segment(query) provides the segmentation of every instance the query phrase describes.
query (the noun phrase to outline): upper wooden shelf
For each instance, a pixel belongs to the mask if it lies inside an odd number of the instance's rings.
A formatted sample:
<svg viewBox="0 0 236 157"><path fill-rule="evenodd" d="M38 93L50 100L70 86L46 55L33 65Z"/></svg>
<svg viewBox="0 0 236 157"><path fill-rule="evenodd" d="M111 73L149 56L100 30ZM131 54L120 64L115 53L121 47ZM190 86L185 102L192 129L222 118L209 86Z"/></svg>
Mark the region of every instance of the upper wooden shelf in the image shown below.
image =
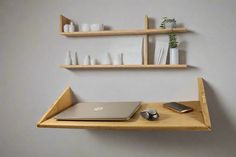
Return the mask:
<svg viewBox="0 0 236 157"><path fill-rule="evenodd" d="M107 30L95 32L63 32L63 27L65 24L69 24L71 20L67 18L62 15L60 17L60 34L65 36L72 37L82 37L99 36L113 36L130 35L148 35L161 34L173 32L180 33L187 32L187 29L185 28L164 29L139 29L121 30Z"/></svg>
<svg viewBox="0 0 236 157"><path fill-rule="evenodd" d="M98 36L113 36L130 35L148 35L161 34L173 32L179 33L183 32L187 32L187 29L185 28L175 28L173 29L142 29L124 30L109 30L94 32L61 32L61 36L62 35L70 37L81 37Z"/></svg>
<svg viewBox="0 0 236 157"><path fill-rule="evenodd" d="M73 105L73 94L72 89L68 87L55 102L52 106L44 115L38 123L36 127L55 128L69 128L92 129L119 129L150 130L205 130L207 131L211 130L211 125L206 98L204 87L204 83L202 78L198 78L199 100L193 101L188 101L180 102L188 106L191 106L195 111L183 114L177 113L163 107L163 103L149 103L143 102L141 107L130 120L126 121L121 121L117 122L113 121L58 121L53 117L62 111ZM144 119L140 116L140 111L141 111L147 108L153 108L157 110L160 116L159 120L153 121L148 121Z"/></svg>

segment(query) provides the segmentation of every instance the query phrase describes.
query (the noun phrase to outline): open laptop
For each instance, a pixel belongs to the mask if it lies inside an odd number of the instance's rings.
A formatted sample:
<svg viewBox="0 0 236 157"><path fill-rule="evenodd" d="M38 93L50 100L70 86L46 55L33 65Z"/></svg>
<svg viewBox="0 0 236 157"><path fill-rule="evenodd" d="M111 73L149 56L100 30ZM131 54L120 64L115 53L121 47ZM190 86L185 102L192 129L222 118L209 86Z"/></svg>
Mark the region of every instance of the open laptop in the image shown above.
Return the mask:
<svg viewBox="0 0 236 157"><path fill-rule="evenodd" d="M118 120L129 120L133 115L139 108L141 106L139 102L88 102L84 103L78 103L70 107L64 111L54 117L58 120L113 120L111 121Z"/></svg>

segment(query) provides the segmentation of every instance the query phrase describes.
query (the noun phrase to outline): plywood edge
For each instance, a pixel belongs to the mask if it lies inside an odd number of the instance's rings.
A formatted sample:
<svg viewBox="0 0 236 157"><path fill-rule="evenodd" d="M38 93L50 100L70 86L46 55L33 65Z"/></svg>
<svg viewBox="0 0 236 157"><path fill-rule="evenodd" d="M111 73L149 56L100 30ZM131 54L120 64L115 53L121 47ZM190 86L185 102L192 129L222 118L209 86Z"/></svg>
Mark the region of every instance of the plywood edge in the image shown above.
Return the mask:
<svg viewBox="0 0 236 157"><path fill-rule="evenodd" d="M163 126L158 127L152 126L128 126L130 127L126 126L105 126L89 125L84 125L68 124L67 122L53 123L45 121L44 123L46 124L42 125L43 128L56 128L73 129L91 129L100 130L98 129L105 130L131 130L140 131L144 130L149 131L158 131L156 130L162 131L160 130L167 131L209 131L209 129L208 128L204 126L192 127L187 126L183 127L184 126L179 127L177 126L169 127L171 126L165 127L161 127Z"/></svg>
<svg viewBox="0 0 236 157"><path fill-rule="evenodd" d="M63 92L57 99L49 109L43 116L39 121L37 124L37 127L41 127L41 124L45 121L49 119L58 113L71 106L72 104L73 106L73 95L72 91L70 87L67 87Z"/></svg>
<svg viewBox="0 0 236 157"><path fill-rule="evenodd" d="M63 29L63 28L65 24L69 24L71 20L62 15L60 15L60 26L59 24L60 27L59 29L61 34L62 33L64 32Z"/></svg>
<svg viewBox="0 0 236 157"><path fill-rule="evenodd" d="M204 121L205 124L209 131L210 129L211 131L211 124L209 112L206 98L204 83L204 79L200 77L199 79L198 77L198 82L199 98L200 104L202 111L202 113Z"/></svg>

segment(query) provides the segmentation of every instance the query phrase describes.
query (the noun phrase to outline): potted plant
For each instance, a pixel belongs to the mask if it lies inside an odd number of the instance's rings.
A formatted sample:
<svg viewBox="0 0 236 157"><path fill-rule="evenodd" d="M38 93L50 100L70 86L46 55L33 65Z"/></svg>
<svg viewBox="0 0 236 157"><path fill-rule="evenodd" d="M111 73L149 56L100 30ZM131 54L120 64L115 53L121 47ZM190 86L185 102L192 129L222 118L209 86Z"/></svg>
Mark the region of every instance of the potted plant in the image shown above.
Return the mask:
<svg viewBox="0 0 236 157"><path fill-rule="evenodd" d="M172 29L176 27L176 22L175 18L171 18L163 17L162 20L160 27L164 29L167 28L168 29Z"/></svg>
<svg viewBox="0 0 236 157"><path fill-rule="evenodd" d="M178 47L178 43L176 39L176 34L172 32L172 33L169 34L169 49L170 47L169 52L170 60L170 64L179 64L179 54Z"/></svg>

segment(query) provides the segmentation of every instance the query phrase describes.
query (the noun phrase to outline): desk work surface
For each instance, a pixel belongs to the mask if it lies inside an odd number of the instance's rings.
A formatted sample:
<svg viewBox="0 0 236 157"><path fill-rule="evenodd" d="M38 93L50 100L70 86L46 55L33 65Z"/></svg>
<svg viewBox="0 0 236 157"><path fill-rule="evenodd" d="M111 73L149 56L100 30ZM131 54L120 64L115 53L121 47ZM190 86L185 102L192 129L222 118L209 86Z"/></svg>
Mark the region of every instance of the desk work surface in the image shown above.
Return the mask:
<svg viewBox="0 0 236 157"><path fill-rule="evenodd" d="M85 128L96 129L144 129L153 130L157 129L164 130L208 130L208 129L204 123L204 122L199 101L192 101L188 102L181 102L181 103L191 107L195 110L194 111L187 113L183 113L183 114L172 111L168 109L164 108L162 103L142 103L142 104L141 108L137 111L131 119L127 121L58 121L53 117L43 122L40 127L44 127L67 128L82 128L87 129ZM140 111L147 109L147 108L151 108L156 109L160 116L159 120L153 121L149 121L145 119L140 116Z"/></svg>

